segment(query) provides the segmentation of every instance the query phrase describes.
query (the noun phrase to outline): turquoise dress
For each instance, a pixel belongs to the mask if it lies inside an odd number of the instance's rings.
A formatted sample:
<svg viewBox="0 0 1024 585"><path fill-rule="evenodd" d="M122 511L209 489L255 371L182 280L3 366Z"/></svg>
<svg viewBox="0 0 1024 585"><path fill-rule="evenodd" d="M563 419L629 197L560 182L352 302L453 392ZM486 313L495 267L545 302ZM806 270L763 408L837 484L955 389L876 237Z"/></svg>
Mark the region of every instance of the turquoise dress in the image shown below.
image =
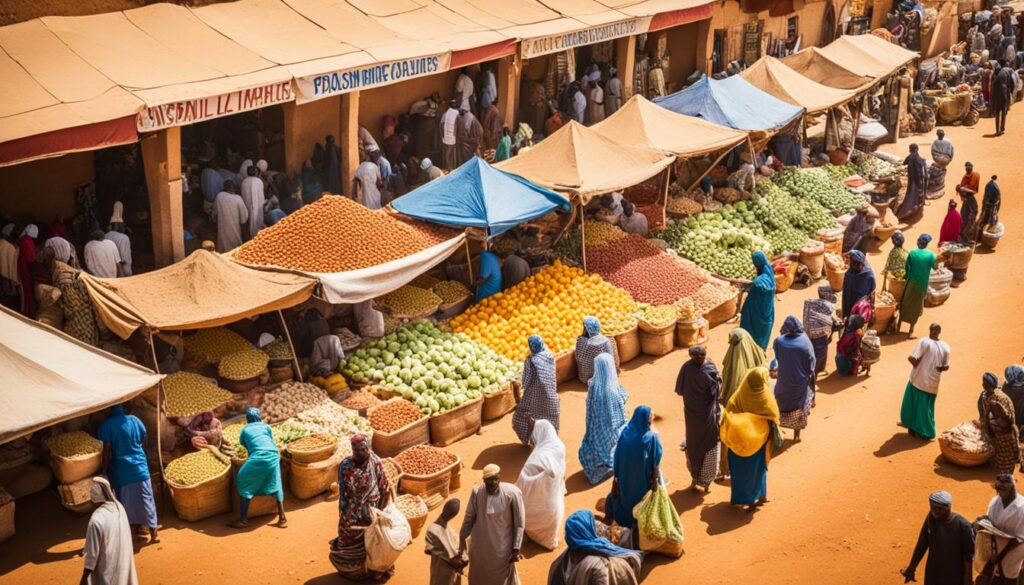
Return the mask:
<svg viewBox="0 0 1024 585"><path fill-rule="evenodd" d="M249 457L238 471L236 482L238 492L241 497L250 499L259 495L274 495L278 501L283 501L284 495L281 478L280 455L274 440L270 426L262 422L246 424L240 435L240 443L248 451Z"/></svg>
<svg viewBox="0 0 1024 585"><path fill-rule="evenodd" d="M748 332L757 344L763 349L767 349L771 337L774 320L774 306L776 287L774 271L766 255L760 251L756 251L753 255L753 262L758 274L753 280L744 300L741 313L740 327Z"/></svg>
<svg viewBox="0 0 1024 585"><path fill-rule="evenodd" d="M479 301L483 300L490 296L501 292L502 287L501 280L501 266L498 257L493 253L489 251L483 251L480 256L480 273L479 277L485 281L477 287L476 300Z"/></svg>

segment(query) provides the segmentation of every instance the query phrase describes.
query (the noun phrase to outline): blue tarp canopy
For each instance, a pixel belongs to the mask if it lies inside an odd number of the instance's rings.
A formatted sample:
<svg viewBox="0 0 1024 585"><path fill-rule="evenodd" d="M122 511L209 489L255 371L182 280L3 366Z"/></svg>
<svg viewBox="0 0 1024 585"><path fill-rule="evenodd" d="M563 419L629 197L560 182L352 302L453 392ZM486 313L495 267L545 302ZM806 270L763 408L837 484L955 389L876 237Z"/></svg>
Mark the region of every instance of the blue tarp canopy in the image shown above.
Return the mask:
<svg viewBox="0 0 1024 585"><path fill-rule="evenodd" d="M702 118L710 122L740 130L773 132L784 127L802 115L803 108L784 102L757 88L737 74L721 80L710 79L705 75L696 83L675 93L654 99L654 103L667 109L682 114Z"/></svg>
<svg viewBox="0 0 1024 585"><path fill-rule="evenodd" d="M562 195L533 184L519 177L494 168L478 157L474 157L448 175L429 182L392 202L391 207L396 211L413 218L445 225L486 228L491 236L496 236L522 223L539 217L557 208L571 211L570 201Z"/></svg>

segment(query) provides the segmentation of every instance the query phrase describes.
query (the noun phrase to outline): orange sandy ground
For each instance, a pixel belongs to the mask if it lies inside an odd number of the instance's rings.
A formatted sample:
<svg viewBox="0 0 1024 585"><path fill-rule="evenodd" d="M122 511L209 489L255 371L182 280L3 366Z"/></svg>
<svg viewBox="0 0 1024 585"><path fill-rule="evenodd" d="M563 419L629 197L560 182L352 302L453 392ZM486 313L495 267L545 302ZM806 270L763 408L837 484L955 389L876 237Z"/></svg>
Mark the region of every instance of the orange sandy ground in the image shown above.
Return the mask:
<svg viewBox="0 0 1024 585"><path fill-rule="evenodd" d="M752 515L729 507L729 487L715 485L707 497L686 490L690 480L678 444L683 437L681 401L673 392L675 378L686 352L676 351L659 359L641 358L627 364L621 380L631 394L629 409L641 403L652 405L665 448L663 470L686 531L686 555L676 562L652 556L644 563L643 582L649 585L676 583L818 583L826 576L829 583L903 583L897 571L906 565L928 508L927 495L940 488L953 493L955 510L971 519L983 513L993 493L991 468L963 469L943 461L936 443L913 438L895 424L910 367L906 359L915 342L903 334L885 337L882 358L868 377L822 379L815 408L801 443L791 444L771 463L768 483L770 503ZM1010 133L1000 138L985 137L993 122L985 119L978 128L948 128L957 153L946 184L950 194L966 160L972 160L985 179L999 172L1005 197L1001 217L1010 230L996 253L978 252L965 282L942 307L927 310L919 325L921 335L932 320L944 324L943 338L952 346L951 370L944 375L936 413L939 432L977 415L975 404L984 370L1001 373L1007 364L1022 361L1020 295L1024 266L1011 255L1024 240L1024 209L1016 200L1023 171L1015 141L1024 135L1019 116L1010 119ZM246 533L227 529L228 515L191 525L177 521L168 505L162 511L162 543L138 549L136 561L142 583L340 583L327 558L327 542L336 534L336 503L288 500L290 526L283 530L266 525L272 518L257 519ZM86 519L63 510L48 491L17 503L17 537L0 546L0 583L70 583L78 580ZM508 415L453 447L467 466L459 496L465 498L485 463L499 463L506 481L513 481L528 452L516 443ZM567 512L595 505L609 490L609 482L593 488L584 480L576 455L583 432L585 389L575 382L562 387L562 435L568 451ZM428 565L421 534L401 557L392 583L426 584ZM524 584L544 583L554 554L528 542L519 570ZM922 219L906 233L909 248L923 230L937 236L947 201L932 201ZM815 289L787 291L778 298L776 326L789 314L801 314L802 303ZM712 330L709 355L721 360L730 324ZM888 246L869 255L876 272L883 265ZM900 153L908 142L919 141L925 153L932 136L901 141Z"/></svg>

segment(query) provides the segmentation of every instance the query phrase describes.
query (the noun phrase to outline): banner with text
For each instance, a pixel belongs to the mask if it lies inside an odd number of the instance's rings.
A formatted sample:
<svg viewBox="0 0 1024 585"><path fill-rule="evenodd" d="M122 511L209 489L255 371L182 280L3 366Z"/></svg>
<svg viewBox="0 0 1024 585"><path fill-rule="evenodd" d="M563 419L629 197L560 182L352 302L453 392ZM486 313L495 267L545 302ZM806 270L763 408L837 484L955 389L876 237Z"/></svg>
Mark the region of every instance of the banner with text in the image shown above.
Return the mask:
<svg viewBox="0 0 1024 585"><path fill-rule="evenodd" d="M297 103L301 104L340 94L379 87L419 77L445 72L450 68L451 52L412 58L383 63L378 63L345 70L297 78L298 95Z"/></svg>
<svg viewBox="0 0 1024 585"><path fill-rule="evenodd" d="M565 50L597 43L627 36L647 33L652 17L642 17L593 27L586 29L542 37L522 40L522 57L527 59Z"/></svg>
<svg viewBox="0 0 1024 585"><path fill-rule="evenodd" d="M242 112L254 110L268 106L292 101L295 97L290 80L274 83L215 96L172 103L149 107L139 113L136 120L137 130L141 132L158 130L170 127L186 125Z"/></svg>

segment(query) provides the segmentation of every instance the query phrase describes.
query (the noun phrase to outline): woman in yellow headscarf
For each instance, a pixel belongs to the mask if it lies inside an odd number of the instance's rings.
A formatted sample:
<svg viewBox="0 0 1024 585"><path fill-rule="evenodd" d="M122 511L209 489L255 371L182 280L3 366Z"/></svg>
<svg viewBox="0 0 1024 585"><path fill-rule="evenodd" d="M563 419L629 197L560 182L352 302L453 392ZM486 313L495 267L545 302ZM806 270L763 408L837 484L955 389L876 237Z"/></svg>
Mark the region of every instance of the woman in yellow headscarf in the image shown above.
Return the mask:
<svg viewBox="0 0 1024 585"><path fill-rule="evenodd" d="M727 404L723 414L720 434L722 442L728 449L728 461L732 476L731 487L731 505L745 505L751 510L767 502L767 467L773 451L781 447L781 436L778 429L780 414L776 400L770 389L769 372L767 368L760 366L749 370L740 386Z"/></svg>
<svg viewBox="0 0 1024 585"><path fill-rule="evenodd" d="M729 332L728 337L729 346L722 362L721 371L722 384L719 400L723 407L727 405L733 395L740 386L749 370L756 367L766 365L768 361L765 352L754 340L748 332L740 327L736 327ZM722 449L719 473L720 478L728 477L730 474L726 449Z"/></svg>

